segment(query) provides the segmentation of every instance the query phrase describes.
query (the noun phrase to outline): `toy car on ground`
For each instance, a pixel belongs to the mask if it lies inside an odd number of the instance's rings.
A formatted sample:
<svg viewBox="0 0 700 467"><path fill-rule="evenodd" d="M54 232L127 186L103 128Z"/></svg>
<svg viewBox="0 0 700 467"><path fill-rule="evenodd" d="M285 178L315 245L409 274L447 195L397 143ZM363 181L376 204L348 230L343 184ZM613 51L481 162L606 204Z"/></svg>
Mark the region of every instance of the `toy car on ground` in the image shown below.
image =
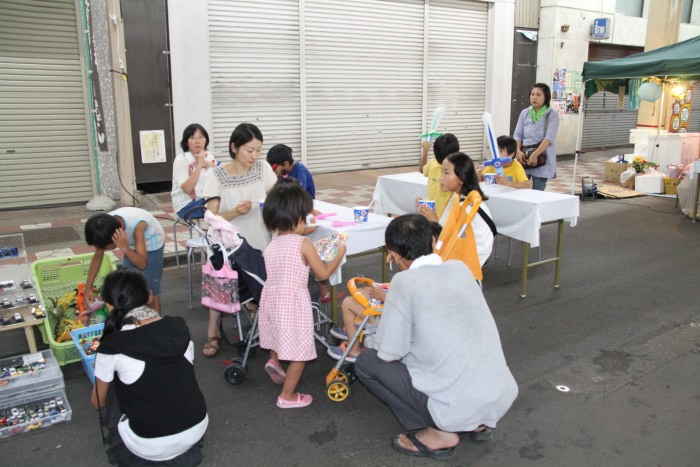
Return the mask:
<svg viewBox="0 0 700 467"><path fill-rule="evenodd" d="M8 308L12 306L11 302L6 298L3 298L2 301L1 306L4 308Z"/></svg>
<svg viewBox="0 0 700 467"><path fill-rule="evenodd" d="M28 280L26 279L22 281L20 285L23 289L28 289L33 287L31 282Z"/></svg>
<svg viewBox="0 0 700 467"><path fill-rule="evenodd" d="M32 303L36 303L39 301L34 294L29 294L27 297L27 302Z"/></svg>
<svg viewBox="0 0 700 467"><path fill-rule="evenodd" d="M44 310L38 307L36 307L32 309L32 313L35 318L38 319L45 318L46 314L45 314Z"/></svg>
<svg viewBox="0 0 700 467"><path fill-rule="evenodd" d="M24 303L25 299L26 298L22 295L17 295L15 301L15 303L22 304L20 303Z"/></svg>
<svg viewBox="0 0 700 467"><path fill-rule="evenodd" d="M23 319L20 313L16 312L18 313L14 313L13 318L13 319L15 323L23 321Z"/></svg>
<svg viewBox="0 0 700 467"><path fill-rule="evenodd" d="M11 324L11 321L9 315L5 315L1 318L0 319L0 324L3 325L7 325Z"/></svg>

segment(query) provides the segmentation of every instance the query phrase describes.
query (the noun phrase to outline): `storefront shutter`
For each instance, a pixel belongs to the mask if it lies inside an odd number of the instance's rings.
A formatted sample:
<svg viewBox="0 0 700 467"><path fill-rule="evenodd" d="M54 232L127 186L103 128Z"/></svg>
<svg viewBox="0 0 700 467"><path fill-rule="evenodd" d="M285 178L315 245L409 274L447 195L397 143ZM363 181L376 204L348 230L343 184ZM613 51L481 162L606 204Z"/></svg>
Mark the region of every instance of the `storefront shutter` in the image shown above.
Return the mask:
<svg viewBox="0 0 700 467"><path fill-rule="evenodd" d="M261 129L265 142L263 149L264 155L272 144L283 143L294 148L296 154L301 142L300 61L299 38L299 0L250 0L246 1L210 0L208 10L210 50L210 73L213 116L213 130L210 134L217 157L228 161L228 143L232 130L242 122L254 123Z"/></svg>
<svg viewBox="0 0 700 467"><path fill-rule="evenodd" d="M93 196L93 187L88 134L83 71L81 64L77 15L74 0L55 0L50 2L34 0L6 0L3 4L0 20L0 122L0 208L14 208L73 203L87 201Z"/></svg>
<svg viewBox="0 0 700 467"><path fill-rule="evenodd" d="M430 125L433 109L442 106L446 109L439 128L444 132L451 132L459 138L461 151L475 158L483 157L484 129L482 117L485 105L485 86L487 43L487 3L450 0L431 0L429 5L428 96L427 126Z"/></svg>
<svg viewBox="0 0 700 467"><path fill-rule="evenodd" d="M430 122L435 106L444 106L447 111L440 127L457 135L468 153L477 157L482 154L486 55L487 3L451 0L429 1L426 38L425 2L421 0L292 0L237 1L210 0L209 7L210 71L212 94L214 151L226 153L230 132L241 121L257 123L265 138L264 152L275 143L284 143L294 148L296 160L304 160L314 173L366 168L390 167L417 163L420 152L419 139L423 120Z"/></svg>
<svg viewBox="0 0 700 467"><path fill-rule="evenodd" d="M593 149L616 146L629 145L630 129L637 127L637 121L638 111L627 111L628 97L624 96L624 104L622 109L618 109L618 94L606 92L600 92L593 95L586 103L586 111L583 124L582 149ZM589 61L598 61L624 57L638 53L643 52L643 48L625 46L591 43L589 47Z"/></svg>
<svg viewBox="0 0 700 467"><path fill-rule="evenodd" d="M424 6L422 1L359 0L350 2L342 0L306 1L306 77L308 153L308 165L317 172L327 172L375 167L391 167L417 161L420 154L419 143L422 116L424 28Z"/></svg>

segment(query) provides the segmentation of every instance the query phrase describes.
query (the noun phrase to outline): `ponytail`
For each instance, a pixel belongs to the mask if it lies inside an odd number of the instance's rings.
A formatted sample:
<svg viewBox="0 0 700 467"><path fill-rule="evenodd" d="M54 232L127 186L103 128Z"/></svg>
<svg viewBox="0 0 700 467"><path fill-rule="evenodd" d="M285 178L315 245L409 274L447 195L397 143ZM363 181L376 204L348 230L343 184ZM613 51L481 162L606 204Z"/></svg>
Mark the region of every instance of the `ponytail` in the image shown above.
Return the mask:
<svg viewBox="0 0 700 467"><path fill-rule="evenodd" d="M121 329L126 324L130 324L136 320L124 317L135 308L145 305L149 299L149 292L145 278L140 272L134 270L124 269L120 269L109 274L105 279L102 292L102 296L105 302L113 307L105 323L105 327L103 333L103 337Z"/></svg>

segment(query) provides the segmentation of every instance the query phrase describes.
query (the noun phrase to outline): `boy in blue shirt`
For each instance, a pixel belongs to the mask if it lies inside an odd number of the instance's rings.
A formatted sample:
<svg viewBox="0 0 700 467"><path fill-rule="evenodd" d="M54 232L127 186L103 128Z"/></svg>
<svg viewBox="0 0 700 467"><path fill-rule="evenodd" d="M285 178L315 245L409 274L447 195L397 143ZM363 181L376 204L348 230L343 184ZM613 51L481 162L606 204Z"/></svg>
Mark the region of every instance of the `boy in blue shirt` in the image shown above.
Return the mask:
<svg viewBox="0 0 700 467"><path fill-rule="evenodd" d="M311 174L304 164L299 162L295 162L292 156L292 149L284 144L278 144L269 149L267 156L267 161L271 166L273 170L278 176L287 174L297 180L302 187L311 195L312 199L315 199L315 185Z"/></svg>
<svg viewBox="0 0 700 467"><path fill-rule="evenodd" d="M95 248L95 253L91 261L85 284L85 297L88 302L92 301L93 297L92 291L95 279L102 263L105 251L119 248L124 254L122 264L123 268L139 270L145 277L152 295L149 306L160 313L160 301L161 283L163 271L163 259L165 236L164 230L156 218L149 212L139 208L131 207L123 207L107 213L98 213L89 218L85 226L85 236L87 244Z"/></svg>

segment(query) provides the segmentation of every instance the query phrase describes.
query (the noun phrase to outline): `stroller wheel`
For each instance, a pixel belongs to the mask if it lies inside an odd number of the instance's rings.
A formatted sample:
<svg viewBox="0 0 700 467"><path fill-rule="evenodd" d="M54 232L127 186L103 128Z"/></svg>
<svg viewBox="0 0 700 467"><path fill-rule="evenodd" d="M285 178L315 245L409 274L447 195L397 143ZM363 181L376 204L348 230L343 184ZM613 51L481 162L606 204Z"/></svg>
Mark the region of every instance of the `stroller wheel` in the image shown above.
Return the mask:
<svg viewBox="0 0 700 467"><path fill-rule="evenodd" d="M351 384L355 383L358 379L358 378L354 370L354 364L351 363L341 368L341 372L347 375L347 381Z"/></svg>
<svg viewBox="0 0 700 467"><path fill-rule="evenodd" d="M227 382L233 385L237 385L242 383L246 380L247 373L245 369L242 364L235 362L226 367L224 374L225 378Z"/></svg>
<svg viewBox="0 0 700 467"><path fill-rule="evenodd" d="M326 389L327 395L331 401L336 402L341 402L348 398L350 393L350 389L349 384L345 382L340 380L335 380L328 384Z"/></svg>
<svg viewBox="0 0 700 467"><path fill-rule="evenodd" d="M243 340L236 344L237 348L238 355L241 357L245 357L246 348L248 343L248 341L247 340ZM248 358L252 358L256 354L257 348L256 346L251 346L248 356Z"/></svg>

